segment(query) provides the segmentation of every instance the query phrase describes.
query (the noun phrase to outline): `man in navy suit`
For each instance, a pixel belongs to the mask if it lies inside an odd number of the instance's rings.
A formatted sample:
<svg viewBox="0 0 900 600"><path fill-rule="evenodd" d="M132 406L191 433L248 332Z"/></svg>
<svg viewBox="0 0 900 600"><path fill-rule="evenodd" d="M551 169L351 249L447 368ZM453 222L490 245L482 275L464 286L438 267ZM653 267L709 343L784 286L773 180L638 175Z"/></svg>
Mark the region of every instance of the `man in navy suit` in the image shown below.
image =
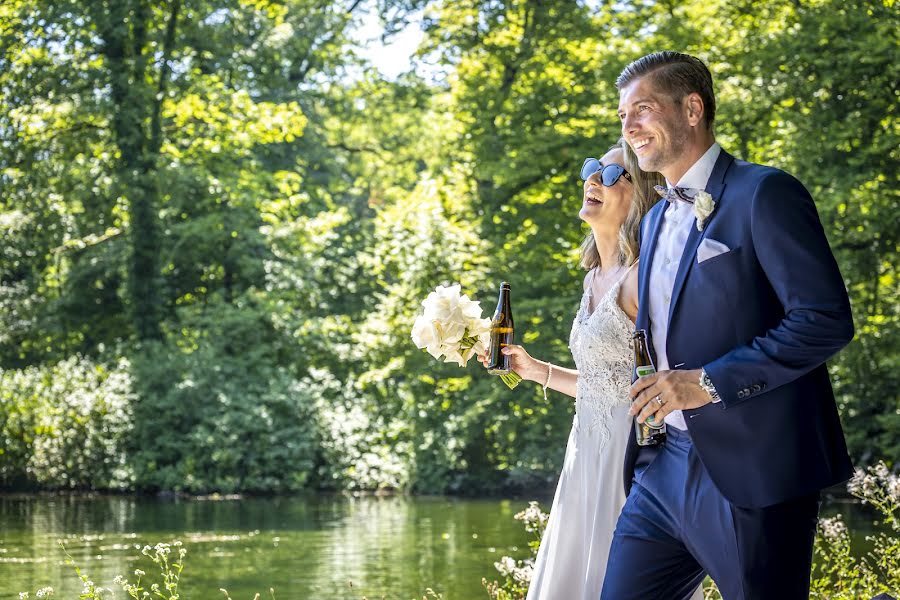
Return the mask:
<svg viewBox="0 0 900 600"><path fill-rule="evenodd" d="M726 599L807 599L820 490L850 478L852 471L825 362L854 337L848 295L810 195L799 181L777 169L736 160L716 144L713 128L716 107L711 74L699 59L675 52L657 52L629 64L617 80L622 135L636 153L642 170L662 172L668 185L658 190L664 198L646 215L642 227L637 328L647 330L658 373L638 379L632 387L632 413L640 420L665 420L668 439L658 447L638 447L633 438L626 454L627 501L617 525L601 598L609 600L686 598L708 572Z"/></svg>

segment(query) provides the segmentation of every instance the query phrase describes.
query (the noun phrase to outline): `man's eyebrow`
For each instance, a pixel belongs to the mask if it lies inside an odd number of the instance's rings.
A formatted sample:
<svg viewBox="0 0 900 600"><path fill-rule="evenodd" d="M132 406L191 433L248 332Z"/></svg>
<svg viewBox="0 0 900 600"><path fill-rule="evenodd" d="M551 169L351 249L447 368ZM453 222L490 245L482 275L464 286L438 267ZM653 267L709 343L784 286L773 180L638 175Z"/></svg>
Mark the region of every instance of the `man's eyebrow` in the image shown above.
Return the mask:
<svg viewBox="0 0 900 600"><path fill-rule="evenodd" d="M656 98L651 96L644 96L646 97L641 97L631 102L630 105L632 106L643 103L652 103L656 102Z"/></svg>

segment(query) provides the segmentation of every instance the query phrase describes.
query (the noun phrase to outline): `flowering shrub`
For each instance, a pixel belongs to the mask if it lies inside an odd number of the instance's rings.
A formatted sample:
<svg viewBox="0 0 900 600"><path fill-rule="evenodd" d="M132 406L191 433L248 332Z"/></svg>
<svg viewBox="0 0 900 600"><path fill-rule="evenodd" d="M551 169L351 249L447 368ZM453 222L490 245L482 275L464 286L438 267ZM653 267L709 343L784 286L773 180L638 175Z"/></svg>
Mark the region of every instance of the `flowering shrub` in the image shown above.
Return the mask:
<svg viewBox="0 0 900 600"><path fill-rule="evenodd" d="M531 501L526 509L514 515L515 520L523 522L526 532L534 534L529 543L530 556L522 560L518 560L504 555L499 561L494 563L494 567L503 578L502 582L495 581L489 582L483 578L482 583L486 589L491 600L517 600L525 598L532 577L534 564L540 545L541 540L549 520L549 514L542 511L536 501Z"/></svg>
<svg viewBox="0 0 900 600"><path fill-rule="evenodd" d="M313 369L308 377L302 378L302 385L316 408L316 422L319 434L320 452L317 483L324 488L356 490L388 489L403 490L408 489L411 473L412 452L409 442L399 438L401 425L390 415L382 416L368 410L360 393L353 382L342 383L325 369Z"/></svg>
<svg viewBox="0 0 900 600"><path fill-rule="evenodd" d="M134 396L129 360L120 359L111 366L79 356L73 356L56 364L15 370L0 371L0 403L4 408L0 413L0 480L3 485L38 486L45 488L125 488L131 485L132 475L127 463L124 443L133 426L131 406Z"/></svg>
<svg viewBox="0 0 900 600"><path fill-rule="evenodd" d="M896 594L900 587L900 476L891 473L885 463L881 462L867 470L857 469L847 486L850 493L876 509L882 518L882 523L890 528L888 533L867 536L866 540L871 544L872 550L859 558L852 553L850 532L840 516L820 520L819 524L810 597L837 600L871 598L881 593Z"/></svg>

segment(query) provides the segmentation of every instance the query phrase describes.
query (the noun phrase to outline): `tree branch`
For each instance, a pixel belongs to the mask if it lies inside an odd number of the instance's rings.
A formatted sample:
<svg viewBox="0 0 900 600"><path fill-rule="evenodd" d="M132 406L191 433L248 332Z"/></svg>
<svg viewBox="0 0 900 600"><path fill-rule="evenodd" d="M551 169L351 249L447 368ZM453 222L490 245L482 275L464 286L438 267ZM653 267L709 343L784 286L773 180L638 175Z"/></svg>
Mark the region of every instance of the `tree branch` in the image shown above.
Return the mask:
<svg viewBox="0 0 900 600"><path fill-rule="evenodd" d="M149 148L152 154L158 153L162 142L161 108L165 98L169 78L172 70L169 62L173 51L177 26L177 21L182 0L173 0L164 38L162 60L162 65L157 88L157 93L152 107L151 120L151 132Z"/></svg>

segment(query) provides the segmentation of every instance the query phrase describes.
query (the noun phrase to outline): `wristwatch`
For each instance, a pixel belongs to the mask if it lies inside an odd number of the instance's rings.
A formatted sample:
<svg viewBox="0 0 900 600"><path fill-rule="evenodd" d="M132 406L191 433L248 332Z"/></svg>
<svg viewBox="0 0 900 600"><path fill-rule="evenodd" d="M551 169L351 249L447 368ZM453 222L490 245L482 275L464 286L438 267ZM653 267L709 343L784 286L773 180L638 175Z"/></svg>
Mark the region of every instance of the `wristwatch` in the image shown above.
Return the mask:
<svg viewBox="0 0 900 600"><path fill-rule="evenodd" d="M721 397L716 390L709 376L704 369L701 369L701 373L699 379L699 386L709 394L712 403L717 403L721 401Z"/></svg>

